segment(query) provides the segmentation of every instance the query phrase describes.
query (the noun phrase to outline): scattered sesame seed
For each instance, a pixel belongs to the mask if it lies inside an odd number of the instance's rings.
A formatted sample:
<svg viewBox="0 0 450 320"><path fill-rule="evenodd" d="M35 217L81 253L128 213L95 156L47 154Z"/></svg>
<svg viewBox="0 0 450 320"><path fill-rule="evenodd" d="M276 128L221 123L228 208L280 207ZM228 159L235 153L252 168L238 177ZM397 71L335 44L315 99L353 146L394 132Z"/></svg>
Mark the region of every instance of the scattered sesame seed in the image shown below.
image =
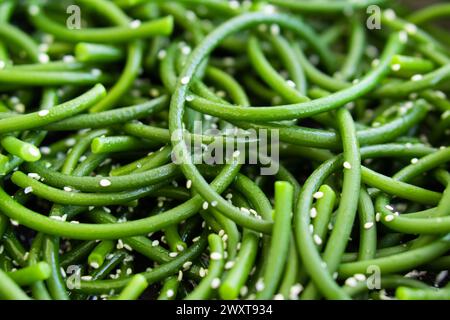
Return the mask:
<svg viewBox="0 0 450 320"><path fill-rule="evenodd" d="M211 282L211 288L216 289L220 286L221 280L218 278L214 278Z"/></svg>
<svg viewBox="0 0 450 320"><path fill-rule="evenodd" d="M180 83L184 85L187 85L189 83L190 79L189 77L185 76L181 78Z"/></svg>
<svg viewBox="0 0 450 320"><path fill-rule="evenodd" d="M388 222L393 221L395 216L393 215L386 215L384 219L387 223Z"/></svg>
<svg viewBox="0 0 450 320"><path fill-rule="evenodd" d="M282 294L278 293L279 294L274 295L274 300L284 300L284 296Z"/></svg>
<svg viewBox="0 0 450 320"><path fill-rule="evenodd" d="M318 245L321 245L322 244L322 240L320 236L316 234L314 234L313 238L315 243Z"/></svg>
<svg viewBox="0 0 450 320"><path fill-rule="evenodd" d="M399 34L399 38L402 43L407 43L408 39L408 33L404 31L401 31Z"/></svg>
<svg viewBox="0 0 450 320"><path fill-rule="evenodd" d="M211 206L214 207L216 207L218 203L215 199L214 201L211 202Z"/></svg>
<svg viewBox="0 0 450 320"><path fill-rule="evenodd" d="M190 102L194 100L194 96L190 95L187 95L186 97L186 101Z"/></svg>
<svg viewBox="0 0 450 320"><path fill-rule="evenodd" d="M107 187L111 185L111 181L107 179L101 179L99 183L101 187L102 186L103 187Z"/></svg>
<svg viewBox="0 0 450 320"><path fill-rule="evenodd" d="M167 297L171 298L172 297L174 296L174 290L171 289L167 290L167 294L166 292Z"/></svg>
<svg viewBox="0 0 450 320"><path fill-rule="evenodd" d="M159 57L157 58L161 60L164 59L166 57L167 53L165 50L160 50L158 53L157 57Z"/></svg>
<svg viewBox="0 0 450 320"><path fill-rule="evenodd" d="M100 265L96 262L91 262L90 265L92 268L97 269L98 269Z"/></svg>
<svg viewBox="0 0 450 320"><path fill-rule="evenodd" d="M176 252L171 252L170 251L169 256L174 258L175 257L179 254Z"/></svg>
<svg viewBox="0 0 450 320"><path fill-rule="evenodd" d="M366 276L364 274L358 273L357 274L353 274L355 275L353 276L356 280L362 282L360 281L364 281L366 280Z"/></svg>
<svg viewBox="0 0 450 320"><path fill-rule="evenodd" d="M205 211L206 209L207 211L209 204L206 200L204 203L203 201L202 207Z"/></svg>
<svg viewBox="0 0 450 320"><path fill-rule="evenodd" d="M263 289L264 291L265 285L262 278L260 278L257 282L255 286L256 290L256 291L261 292Z"/></svg>
<svg viewBox="0 0 450 320"><path fill-rule="evenodd" d="M179 243L176 247L179 252L180 250L180 252L184 250L184 247L180 244Z"/></svg>
<svg viewBox="0 0 450 320"><path fill-rule="evenodd" d="M231 269L234 265L236 263L233 261L229 261L225 264L224 268L227 270Z"/></svg>
<svg viewBox="0 0 450 320"><path fill-rule="evenodd" d="M364 229L371 229L369 228L373 227L374 223L372 222L368 222L364 224Z"/></svg>
<svg viewBox="0 0 450 320"><path fill-rule="evenodd" d="M419 161L418 158L413 158L412 160L411 158L411 163L414 164L415 164Z"/></svg>
<svg viewBox="0 0 450 320"><path fill-rule="evenodd" d="M394 71L399 71L401 69L401 65L399 64L395 64L391 66L391 69Z"/></svg>
<svg viewBox="0 0 450 320"><path fill-rule="evenodd" d="M385 208L391 211L395 210L394 209L391 205L386 205Z"/></svg>
<svg viewBox="0 0 450 320"><path fill-rule="evenodd" d="M415 34L417 31L417 26L411 23L408 23L405 25L405 29L408 34Z"/></svg>
<svg viewBox="0 0 450 320"><path fill-rule="evenodd" d="M211 260L218 260L222 259L222 254L218 252L212 252L210 255Z"/></svg>
<svg viewBox="0 0 450 320"><path fill-rule="evenodd" d="M415 74L417 75L413 75L411 78L412 81L419 81L423 79L423 76L420 74Z"/></svg>
<svg viewBox="0 0 450 320"><path fill-rule="evenodd" d="M375 216L375 220L378 222L379 222L381 218L381 215L378 211Z"/></svg>
<svg viewBox="0 0 450 320"><path fill-rule="evenodd" d="M206 276L206 271L202 266L199 271L200 278L201 276L202 278Z"/></svg>
<svg viewBox="0 0 450 320"><path fill-rule="evenodd" d="M81 279L87 281L91 281L92 280L92 276L86 275L84 276L82 276Z"/></svg>
<svg viewBox="0 0 450 320"><path fill-rule="evenodd" d="M33 192L33 188L30 186L29 186L25 188L24 191L25 194L29 194L29 193Z"/></svg>
<svg viewBox="0 0 450 320"><path fill-rule="evenodd" d="M351 169L351 164L349 162L345 161L343 164L344 168L349 169Z"/></svg>
<svg viewBox="0 0 450 320"><path fill-rule="evenodd" d="M320 191L318 191L313 194L313 198L318 199L322 198L324 195L324 193Z"/></svg>
<svg viewBox="0 0 450 320"><path fill-rule="evenodd" d="M185 270L189 269L192 265L193 263L190 261L186 261L183 265L183 269Z"/></svg>
<svg viewBox="0 0 450 320"><path fill-rule="evenodd" d="M134 29L137 28L141 25L141 21L136 19L136 20L131 21L130 23L130 27Z"/></svg>
<svg viewBox="0 0 450 320"><path fill-rule="evenodd" d="M39 62L44 64L49 62L50 58L49 57L46 53L39 53L38 58Z"/></svg>
<svg viewBox="0 0 450 320"><path fill-rule="evenodd" d="M351 278L347 278L345 281L345 285L349 286L350 287L356 287L357 285L357 280L353 277L349 277Z"/></svg>

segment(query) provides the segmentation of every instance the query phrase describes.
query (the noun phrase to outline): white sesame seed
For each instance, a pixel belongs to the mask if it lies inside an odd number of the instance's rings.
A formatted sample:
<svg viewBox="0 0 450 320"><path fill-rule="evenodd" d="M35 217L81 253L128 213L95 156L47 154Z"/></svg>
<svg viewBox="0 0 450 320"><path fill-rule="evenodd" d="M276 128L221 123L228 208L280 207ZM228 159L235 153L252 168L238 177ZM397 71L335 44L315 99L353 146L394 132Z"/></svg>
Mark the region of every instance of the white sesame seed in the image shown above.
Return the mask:
<svg viewBox="0 0 450 320"><path fill-rule="evenodd" d="M183 277L183 271L179 270L177 279L179 282L182 281Z"/></svg>
<svg viewBox="0 0 450 320"><path fill-rule="evenodd" d="M290 80L287 80L286 82L289 87L295 88L295 86L296 86L294 81Z"/></svg>
<svg viewBox="0 0 450 320"><path fill-rule="evenodd" d="M33 146L28 148L28 152L32 155L36 157L40 155L40 152L38 148L37 150L37 148Z"/></svg>
<svg viewBox="0 0 450 320"><path fill-rule="evenodd" d="M322 244L322 240L320 236L316 234L314 234L313 238L315 243L318 245L321 245Z"/></svg>
<svg viewBox="0 0 450 320"><path fill-rule="evenodd" d="M390 9L388 9L384 11L384 15L386 19L390 20L394 20L396 18L396 14L394 10Z"/></svg>
<svg viewBox="0 0 450 320"><path fill-rule="evenodd" d="M221 282L219 278L214 278L211 282L211 288L215 289L219 287Z"/></svg>
<svg viewBox="0 0 450 320"><path fill-rule="evenodd" d="M393 215L386 215L384 219L387 223L388 222L393 221L395 216Z"/></svg>
<svg viewBox="0 0 450 320"><path fill-rule="evenodd" d="M178 251L183 251L184 249L184 247L180 244L179 243L176 247Z"/></svg>
<svg viewBox="0 0 450 320"><path fill-rule="evenodd" d="M209 203L205 201L204 203L203 201L202 208L205 210L207 210L209 205Z"/></svg>
<svg viewBox="0 0 450 320"><path fill-rule="evenodd" d="M356 287L357 285L357 280L353 277L349 277L351 278L347 278L345 282L345 286L346 285L350 287Z"/></svg>
<svg viewBox="0 0 450 320"><path fill-rule="evenodd" d="M100 265L96 262L91 262L90 265L92 268L97 269L98 269Z"/></svg>
<svg viewBox="0 0 450 320"><path fill-rule="evenodd" d="M303 286L299 283L298 283L294 285L290 288L289 294L291 299L293 300L297 299L299 294L303 291Z"/></svg>
<svg viewBox="0 0 450 320"><path fill-rule="evenodd" d="M214 201L211 202L211 206L214 207L216 207L218 203L215 199Z"/></svg>
<svg viewBox="0 0 450 320"><path fill-rule="evenodd" d="M317 209L314 207L312 207L310 211L310 216L311 218L315 218L317 215Z"/></svg>
<svg viewBox="0 0 450 320"><path fill-rule="evenodd" d="M171 252L170 251L169 256L174 258L175 257L179 254L176 252Z"/></svg>
<svg viewBox="0 0 450 320"><path fill-rule="evenodd" d="M200 278L201 276L202 278L206 276L206 271L202 266L199 271Z"/></svg>
<svg viewBox="0 0 450 320"><path fill-rule="evenodd" d="M399 34L399 38L402 43L407 43L408 39L408 33L404 31L401 31Z"/></svg>
<svg viewBox="0 0 450 320"><path fill-rule="evenodd" d="M167 297L171 298L172 297L174 296L174 291L171 289L167 290L167 294L166 292Z"/></svg>
<svg viewBox="0 0 450 320"><path fill-rule="evenodd" d="M394 209L391 205L386 205L385 208L391 211L395 210Z"/></svg>
<svg viewBox="0 0 450 320"><path fill-rule="evenodd" d="M353 276L356 280L361 282L366 280L366 276L364 274L358 273L357 274L353 274L355 275Z"/></svg>
<svg viewBox="0 0 450 320"><path fill-rule="evenodd" d="M237 150L233 152L233 156L234 158L238 158L240 156L240 152L241 151Z"/></svg>
<svg viewBox="0 0 450 320"><path fill-rule="evenodd" d="M69 192L73 191L73 189L71 187L67 186L66 185L63 189L64 191Z"/></svg>
<svg viewBox="0 0 450 320"><path fill-rule="evenodd" d="M414 164L415 164L419 161L418 158L413 158L412 160L411 158L411 163Z"/></svg>
<svg viewBox="0 0 450 320"><path fill-rule="evenodd" d="M39 174L31 172L26 175L29 175L27 176L36 180L39 180L41 178Z"/></svg>
<svg viewBox="0 0 450 320"><path fill-rule="evenodd" d="M130 23L130 27L134 29L137 28L141 25L141 21L136 19L136 20L131 21Z"/></svg>
<svg viewBox="0 0 450 320"><path fill-rule="evenodd" d="M183 265L184 270L185 270L189 269L192 265L193 263L190 261L186 261Z"/></svg>
<svg viewBox="0 0 450 320"><path fill-rule="evenodd" d="M38 58L39 62L44 64L49 62L50 58L49 57L46 53L39 53Z"/></svg>
<svg viewBox="0 0 450 320"><path fill-rule="evenodd" d="M423 79L423 76L420 74L416 74L412 76L411 79L413 81L419 81Z"/></svg>
<svg viewBox="0 0 450 320"><path fill-rule="evenodd" d="M194 100L194 96L190 95L187 95L186 97L186 101L190 102Z"/></svg>
<svg viewBox="0 0 450 320"><path fill-rule="evenodd" d="M42 117L43 117L49 114L49 110L43 109L45 110L40 110L38 113L39 116Z"/></svg>
<svg viewBox="0 0 450 320"><path fill-rule="evenodd" d="M401 65L399 64L393 64L391 67L392 70L395 71L399 71L401 69Z"/></svg>
<svg viewBox="0 0 450 320"><path fill-rule="evenodd" d="M116 246L117 249L122 249L123 247L123 241L120 239L119 238Z"/></svg>
<svg viewBox="0 0 450 320"><path fill-rule="evenodd" d="M182 54L187 55L189 55L191 51L191 48L188 46L183 46L181 50Z"/></svg>
<svg viewBox="0 0 450 320"><path fill-rule="evenodd" d="M37 15L40 11L40 8L36 5L32 5L28 7L28 13L33 16Z"/></svg>
<svg viewBox="0 0 450 320"><path fill-rule="evenodd" d="M284 296L282 294L278 293L279 294L274 295L274 300L284 300Z"/></svg>
<svg viewBox="0 0 450 320"><path fill-rule="evenodd" d="M371 229L369 228L373 227L374 223L372 222L366 222L364 225L364 229Z"/></svg>
<svg viewBox="0 0 450 320"><path fill-rule="evenodd" d="M124 244L124 248L129 251L132 251L133 250L131 246L127 244Z"/></svg>
<svg viewBox="0 0 450 320"><path fill-rule="evenodd" d="M193 237L192 242L194 242L194 243L200 240L200 236L198 236L194 238Z"/></svg>
<svg viewBox="0 0 450 320"><path fill-rule="evenodd" d="M10 219L11 224L14 226L19 226L19 222L16 220Z"/></svg>
<svg viewBox="0 0 450 320"><path fill-rule="evenodd" d="M275 24L272 24L270 27L270 31L272 35L279 35L280 33L280 29L279 25Z"/></svg>
<svg viewBox="0 0 450 320"><path fill-rule="evenodd" d="M235 262L233 261L229 261L225 264L224 268L227 270L231 269L234 265Z"/></svg>
<svg viewBox="0 0 450 320"><path fill-rule="evenodd" d="M180 81L182 83L180 84L187 85L189 83L190 79L189 77L185 76L183 77L182 77Z"/></svg>
<svg viewBox="0 0 450 320"><path fill-rule="evenodd" d="M211 260L218 260L222 259L222 254L218 252L212 252L210 255Z"/></svg>
<svg viewBox="0 0 450 320"><path fill-rule="evenodd" d="M309 230L311 234L314 232L314 225L312 224L309 225Z"/></svg>
<svg viewBox="0 0 450 320"><path fill-rule="evenodd" d="M158 53L158 59L162 60L163 59L166 57L167 52L164 50L160 50Z"/></svg>
<svg viewBox="0 0 450 320"><path fill-rule="evenodd" d="M345 161L343 164L344 168L349 169L351 169L351 164L349 162Z"/></svg>
<svg viewBox="0 0 450 320"><path fill-rule="evenodd" d="M131 268L127 268L126 270L126 274L129 275L133 274L132 273L132 269Z"/></svg>
<svg viewBox="0 0 450 320"><path fill-rule="evenodd" d="M225 232L222 228L218 233L218 234L221 238L225 233Z"/></svg>
<svg viewBox="0 0 450 320"><path fill-rule="evenodd" d="M381 215L378 211L375 216L375 220L378 222L379 222L381 218Z"/></svg>
<svg viewBox="0 0 450 320"><path fill-rule="evenodd" d="M264 291L265 285L262 278L260 278L257 282L255 286L256 290L256 291L261 292L263 289Z"/></svg>
<svg viewBox="0 0 450 320"><path fill-rule="evenodd" d="M101 187L102 186L103 187L107 187L111 185L111 181L107 179L101 179L99 183Z"/></svg>
<svg viewBox="0 0 450 320"><path fill-rule="evenodd" d="M24 193L27 194L33 192L33 188L30 186L29 186L24 189Z"/></svg>
<svg viewBox="0 0 450 320"><path fill-rule="evenodd" d="M81 279L87 281L88 281L92 280L92 276L86 275L87 276L82 276Z"/></svg>
<svg viewBox="0 0 450 320"><path fill-rule="evenodd" d="M313 194L313 198L318 199L322 198L324 195L324 193L320 191L318 191Z"/></svg>
<svg viewBox="0 0 450 320"><path fill-rule="evenodd" d="M417 26L411 23L408 23L405 25L405 29L408 34L415 34L417 31Z"/></svg>

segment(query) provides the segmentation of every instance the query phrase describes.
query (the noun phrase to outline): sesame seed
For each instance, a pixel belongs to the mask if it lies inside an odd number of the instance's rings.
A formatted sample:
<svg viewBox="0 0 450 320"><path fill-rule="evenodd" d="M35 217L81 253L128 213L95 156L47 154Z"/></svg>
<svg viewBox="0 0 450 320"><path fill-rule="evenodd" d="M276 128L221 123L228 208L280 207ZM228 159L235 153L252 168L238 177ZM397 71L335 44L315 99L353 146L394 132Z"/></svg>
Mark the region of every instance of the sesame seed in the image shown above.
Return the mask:
<svg viewBox="0 0 450 320"><path fill-rule="evenodd" d="M107 179L101 179L99 183L101 187L102 186L103 187L107 187L111 185L111 181Z"/></svg>
<svg viewBox="0 0 450 320"><path fill-rule="evenodd" d="M291 299L297 299L299 294L303 291L303 286L299 283L298 283L294 285L290 288L289 294Z"/></svg>
<svg viewBox="0 0 450 320"><path fill-rule="evenodd" d="M214 201L211 202L211 206L214 207L216 207L218 203L215 199Z"/></svg>
<svg viewBox="0 0 450 320"><path fill-rule="evenodd" d="M167 53L165 50L160 50L158 53L157 57L159 57L157 58L161 60L164 59L166 57Z"/></svg>
<svg viewBox="0 0 450 320"><path fill-rule="evenodd" d="M233 156L234 158L238 158L240 156L240 152L241 151L237 150L233 152Z"/></svg>
<svg viewBox="0 0 450 320"><path fill-rule="evenodd" d="M50 58L49 57L46 53L39 53L38 58L39 62L44 64L49 62Z"/></svg>
<svg viewBox="0 0 450 320"><path fill-rule="evenodd" d="M218 260L222 259L222 254L218 252L212 252L210 255L211 260Z"/></svg>
<svg viewBox="0 0 450 320"><path fill-rule="evenodd" d="M182 54L186 55L190 54L191 50L192 49L188 46L183 46L181 50Z"/></svg>
<svg viewBox="0 0 450 320"><path fill-rule="evenodd" d="M19 222L16 220L10 219L11 224L14 226L19 226Z"/></svg>
<svg viewBox="0 0 450 320"><path fill-rule="evenodd" d="M417 158L413 158L412 160L411 158L411 163L414 164L416 164L419 160Z"/></svg>
<svg viewBox="0 0 450 320"><path fill-rule="evenodd" d="M381 218L381 215L378 211L375 216L375 220L378 222L379 222Z"/></svg>
<svg viewBox="0 0 450 320"><path fill-rule="evenodd" d="M274 300L284 300L284 296L283 295L279 293L279 294L274 295Z"/></svg>
<svg viewBox="0 0 450 320"><path fill-rule="evenodd" d="M384 11L384 15L386 19L390 20L394 20L396 18L396 14L394 10L390 9L388 9Z"/></svg>
<svg viewBox="0 0 450 320"><path fill-rule="evenodd" d="M405 29L408 34L415 34L417 31L417 26L411 23L409 23L405 25Z"/></svg>
<svg viewBox="0 0 450 320"><path fill-rule="evenodd" d="M33 188L30 186L29 186L25 188L24 191L25 194L29 194L29 193L33 192Z"/></svg>
<svg viewBox="0 0 450 320"><path fill-rule="evenodd" d="M358 273L356 275L355 273L353 277L358 281L364 281L366 280L366 276L364 274Z"/></svg>
<svg viewBox="0 0 450 320"><path fill-rule="evenodd" d="M315 232L314 231L314 225L310 224L309 227L310 234L311 233Z"/></svg>
<svg viewBox="0 0 450 320"><path fill-rule="evenodd" d="M343 164L344 168L349 169L351 169L351 164L349 162L345 161Z"/></svg>
<svg viewBox="0 0 450 320"><path fill-rule="evenodd" d="M289 87L295 88L296 85L294 84L296 83L291 80L287 80L286 82Z"/></svg>
<svg viewBox="0 0 450 320"><path fill-rule="evenodd" d="M119 238L116 246L117 249L122 249L123 247L123 241L120 239Z"/></svg>
<svg viewBox="0 0 450 320"><path fill-rule="evenodd" d="M206 276L206 271L202 266L199 271L200 278L201 276L202 278Z"/></svg>
<svg viewBox="0 0 450 320"><path fill-rule="evenodd" d="M231 269L234 265L234 261L229 261L225 264L224 268L227 270Z"/></svg>
<svg viewBox="0 0 450 320"><path fill-rule="evenodd" d="M180 270L179 270L177 279L179 282L182 281L183 277L183 272Z"/></svg>
<svg viewBox="0 0 450 320"><path fill-rule="evenodd" d="M395 216L393 215L386 215L384 219L387 223L388 222L393 221Z"/></svg>
<svg viewBox="0 0 450 320"><path fill-rule="evenodd" d="M92 268L97 269L98 269L100 265L96 262L91 262L90 265Z"/></svg>
<svg viewBox="0 0 450 320"><path fill-rule="evenodd" d="M141 25L141 21L136 19L136 20L131 21L130 23L130 27L134 29L137 28Z"/></svg>
<svg viewBox="0 0 450 320"><path fill-rule="evenodd" d="M200 236L198 236L194 238L193 237L192 242L194 242L194 243L200 240Z"/></svg>
<svg viewBox="0 0 450 320"><path fill-rule="evenodd" d="M179 254L176 252L171 252L170 251L169 256L174 258L175 257Z"/></svg>
<svg viewBox="0 0 450 320"><path fill-rule="evenodd" d="M180 83L184 85L187 85L189 83L190 79L189 77L185 76L181 78Z"/></svg>
<svg viewBox="0 0 450 320"><path fill-rule="evenodd" d="M207 210L209 205L209 203L205 201L204 203L203 201L202 208L205 210Z"/></svg>
<svg viewBox="0 0 450 320"><path fill-rule="evenodd" d="M386 205L385 208L391 211L395 210L394 209L391 205Z"/></svg>
<svg viewBox="0 0 450 320"><path fill-rule="evenodd" d="M87 281L88 281L92 280L92 276L86 275L87 276L82 276L81 279Z"/></svg>
<svg viewBox="0 0 450 320"><path fill-rule="evenodd" d="M256 291L261 292L263 289L264 291L265 285L262 278L260 278L257 282L255 286L256 290Z"/></svg>
<svg viewBox="0 0 450 320"><path fill-rule="evenodd" d="M176 247L178 251L183 251L184 249L184 247L180 244L179 243Z"/></svg>
<svg viewBox="0 0 450 320"><path fill-rule="evenodd" d="M230 0L228 3L230 7L230 8L234 9L238 9L240 5L239 1L235 0Z"/></svg>
<svg viewBox="0 0 450 320"><path fill-rule="evenodd" d="M219 278L214 278L211 282L211 288L215 289L219 287L221 282Z"/></svg>
<svg viewBox="0 0 450 320"><path fill-rule="evenodd" d="M45 110L40 110L38 113L39 116L42 117L43 117L49 114L49 110L43 109Z"/></svg>
<svg viewBox="0 0 450 320"><path fill-rule="evenodd" d="M270 27L270 31L272 35L279 35L280 33L280 29L279 25L275 24L272 24Z"/></svg>
<svg viewBox="0 0 450 320"><path fill-rule="evenodd" d="M225 233L225 232L222 228L218 233L218 234L221 238Z"/></svg>
<svg viewBox="0 0 450 320"><path fill-rule="evenodd" d="M373 227L374 223L372 222L368 222L364 224L364 229L371 229L369 228Z"/></svg>
<svg viewBox="0 0 450 320"><path fill-rule="evenodd" d="M40 11L40 8L36 5L32 5L28 7L28 13L33 16L37 15Z"/></svg>
<svg viewBox="0 0 450 320"><path fill-rule="evenodd" d="M313 198L318 199L322 198L324 195L324 193L320 191L318 191L313 194Z"/></svg>
<svg viewBox="0 0 450 320"><path fill-rule="evenodd" d="M321 245L322 244L322 240L320 236L316 234L314 234L313 238L315 243L318 245Z"/></svg>
<svg viewBox="0 0 450 320"><path fill-rule="evenodd" d="M174 290L171 289L167 290L167 294L166 292L167 297L171 298L172 297L174 296Z"/></svg>
<svg viewBox="0 0 450 320"><path fill-rule="evenodd" d="M399 64L395 64L391 66L391 69L394 71L399 71L401 69L401 65Z"/></svg>
<svg viewBox="0 0 450 320"><path fill-rule="evenodd" d="M187 95L186 97L186 101L190 102L194 100L194 96L190 95Z"/></svg>
<svg viewBox="0 0 450 320"><path fill-rule="evenodd" d="M399 38L402 43L406 43L408 40L408 33L404 31L401 31L399 34Z"/></svg>
<svg viewBox="0 0 450 320"><path fill-rule="evenodd" d="M73 191L73 189L71 187L67 186L66 185L63 189L64 191L69 192Z"/></svg>
<svg viewBox="0 0 450 320"><path fill-rule="evenodd" d="M357 285L357 280L353 277L349 277L351 278L347 278L345 282L345 286L346 285L350 287L356 287Z"/></svg>
<svg viewBox="0 0 450 320"><path fill-rule="evenodd" d="M423 76L420 74L415 74L417 75L413 75L411 78L412 81L419 81L423 79Z"/></svg>
<svg viewBox="0 0 450 320"><path fill-rule="evenodd" d="M193 263L190 261L188 261L183 264L183 268L186 270L190 268L191 267Z"/></svg>

